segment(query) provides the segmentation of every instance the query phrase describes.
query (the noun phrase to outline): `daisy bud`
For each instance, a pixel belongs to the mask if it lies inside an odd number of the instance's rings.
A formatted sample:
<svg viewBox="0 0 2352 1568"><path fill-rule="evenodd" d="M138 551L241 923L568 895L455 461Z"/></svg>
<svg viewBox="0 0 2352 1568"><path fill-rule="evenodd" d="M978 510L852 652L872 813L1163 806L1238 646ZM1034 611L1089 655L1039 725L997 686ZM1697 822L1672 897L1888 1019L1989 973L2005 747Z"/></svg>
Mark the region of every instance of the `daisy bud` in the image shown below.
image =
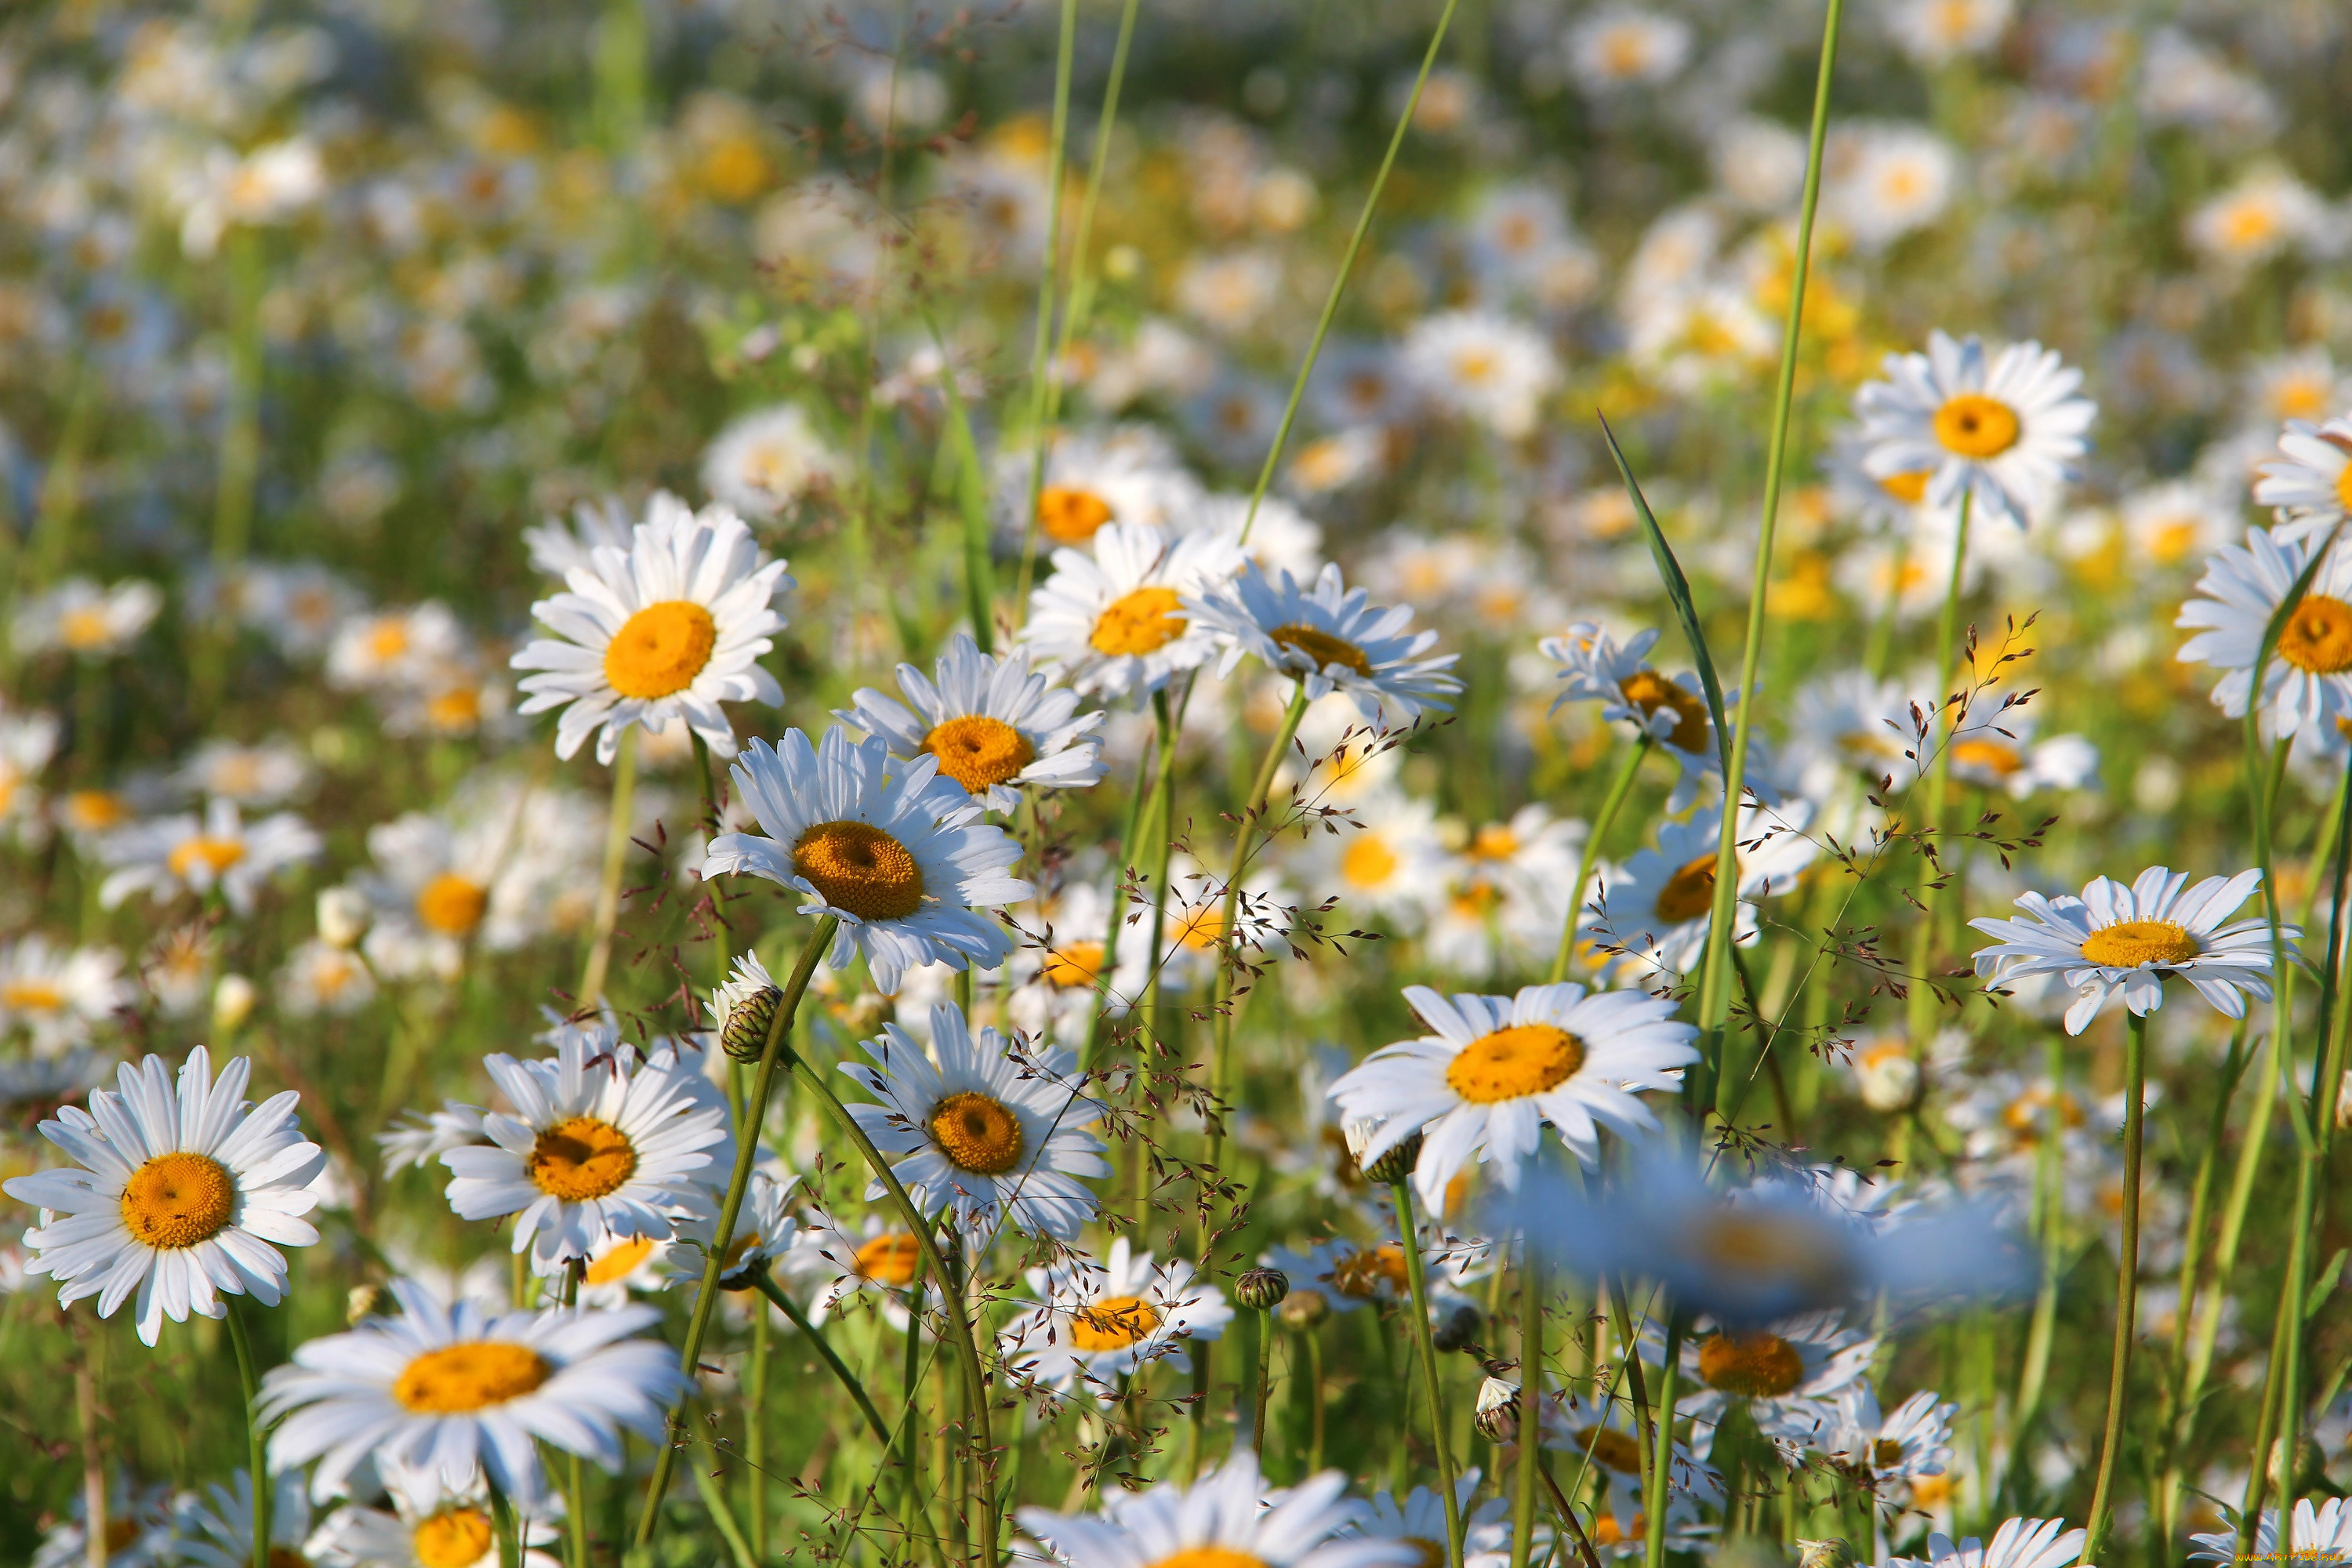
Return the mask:
<svg viewBox="0 0 2352 1568"><path fill-rule="evenodd" d="M1492 1442L1505 1444L1515 1442L1518 1435L1520 1386L1491 1374L1484 1380L1477 1394L1474 1423L1479 1432Z"/></svg>
<svg viewBox="0 0 2352 1568"><path fill-rule="evenodd" d="M761 1059L775 1011L782 999L781 990L769 986L750 994L731 1007L720 1032L721 1046L729 1057L740 1061L755 1062Z"/></svg>
<svg viewBox="0 0 2352 1568"><path fill-rule="evenodd" d="M373 1314L383 1296L382 1287L370 1283L354 1286L347 1292L346 1322L348 1327L356 1327L362 1321Z"/></svg>
<svg viewBox="0 0 2352 1568"><path fill-rule="evenodd" d="M1799 1568L1853 1568L1859 1560L1853 1546L1840 1537L1820 1540L1800 1540Z"/></svg>
<svg viewBox="0 0 2352 1568"><path fill-rule="evenodd" d="M340 886L323 890L317 899L317 926L320 938L332 946L341 949L352 948L360 941L369 923L370 910L365 897L355 888Z"/></svg>
<svg viewBox="0 0 2352 1568"><path fill-rule="evenodd" d="M251 1014L257 999L257 989L252 982L242 974L230 973L222 975L215 986L212 1003L212 1024L215 1032L226 1034L239 1027Z"/></svg>
<svg viewBox="0 0 2352 1568"><path fill-rule="evenodd" d="M1287 1295L1279 1307L1277 1315L1286 1328L1302 1331L1311 1331L1322 1322L1330 1310L1328 1300L1319 1289L1305 1289Z"/></svg>
<svg viewBox="0 0 2352 1568"><path fill-rule="evenodd" d="M1263 1311L1281 1305L1289 1293L1289 1279L1281 1270L1266 1268L1255 1268L1244 1272L1236 1279L1234 1294L1235 1300L1245 1307Z"/></svg>
<svg viewBox="0 0 2352 1568"><path fill-rule="evenodd" d="M1412 1133L1368 1163L1363 1155L1383 1125L1375 1120L1349 1122L1344 1131L1349 1151L1369 1181L1384 1185L1406 1179L1417 1161L1424 1139L1419 1131Z"/></svg>
<svg viewBox="0 0 2352 1568"><path fill-rule="evenodd" d="M1455 1305L1440 1316L1433 1326L1433 1342L1437 1352L1447 1352L1467 1350L1475 1342L1483 1325L1482 1314L1475 1307L1465 1303Z"/></svg>

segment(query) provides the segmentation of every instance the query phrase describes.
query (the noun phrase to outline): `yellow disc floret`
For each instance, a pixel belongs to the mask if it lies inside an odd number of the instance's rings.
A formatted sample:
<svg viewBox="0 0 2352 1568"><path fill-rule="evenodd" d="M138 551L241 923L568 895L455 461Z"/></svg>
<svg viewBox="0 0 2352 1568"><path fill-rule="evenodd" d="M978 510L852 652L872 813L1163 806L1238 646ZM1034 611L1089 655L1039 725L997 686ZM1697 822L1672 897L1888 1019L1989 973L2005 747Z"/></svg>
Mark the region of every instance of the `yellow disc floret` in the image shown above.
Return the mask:
<svg viewBox="0 0 2352 1568"><path fill-rule="evenodd" d="M2124 969L2148 964L2179 964L2194 959L2202 952L2198 940L2175 922L2158 920L2122 921L2093 931L2082 942L2083 956L2090 963Z"/></svg>
<svg viewBox="0 0 2352 1568"><path fill-rule="evenodd" d="M552 1375L555 1369L530 1347L509 1341L488 1340L458 1342L419 1355L404 1368L394 1384L394 1396L404 1408L418 1414L445 1415L467 1414L520 1398L536 1390Z"/></svg>
<svg viewBox="0 0 2352 1568"><path fill-rule="evenodd" d="M1446 1068L1446 1082L1463 1100L1475 1103L1494 1103L1526 1098L1548 1091L1575 1073L1583 1062L1586 1049L1578 1037L1549 1024L1514 1025L1482 1036L1462 1049Z"/></svg>
<svg viewBox="0 0 2352 1568"><path fill-rule="evenodd" d="M2015 410L1999 400L1978 393L1958 393L1945 402L1933 416L1936 437L1946 449L1964 458L1981 459L1994 458L2014 447L2021 435L2021 424Z"/></svg>
<svg viewBox="0 0 2352 1568"><path fill-rule="evenodd" d="M680 600L655 603L635 613L612 637L604 658L606 681L621 697L643 700L667 698L688 688L708 664L717 641L715 623L709 611L698 603Z"/></svg>
<svg viewBox="0 0 2352 1568"><path fill-rule="evenodd" d="M1088 641L1097 651L1108 656L1139 656L1154 651L1184 634L1190 622L1178 613L1181 598L1174 589L1148 585L1127 594L1100 612Z"/></svg>
<svg viewBox="0 0 2352 1568"><path fill-rule="evenodd" d="M1675 716L1675 726L1664 739L1677 749L1696 754L1707 747L1710 714L1702 698L1652 670L1643 669L1620 682L1620 690L1625 701L1643 714L1645 720L1664 709Z"/></svg>
<svg viewBox="0 0 2352 1568"><path fill-rule="evenodd" d="M126 1182L119 1202L124 1225L137 1243L154 1248L185 1248L207 1240L227 1226L234 1215L237 1195L234 1179L224 1164L205 1154L179 1151L161 1155L143 1163Z"/></svg>
<svg viewBox="0 0 2352 1568"><path fill-rule="evenodd" d="M1015 779L1035 758L1032 742L1010 723L980 714L948 719L929 731L919 750L935 757L939 772L974 794Z"/></svg>
<svg viewBox="0 0 2352 1568"><path fill-rule="evenodd" d="M827 904L866 921L903 919L920 908L926 889L921 869L908 847L893 836L866 823L844 820L814 825L804 831L793 847L794 871L808 881Z"/></svg>
<svg viewBox="0 0 2352 1568"><path fill-rule="evenodd" d="M1788 1341L1765 1331L1744 1334L1714 1333L1702 1342L1698 1353L1700 1378L1711 1387L1738 1398L1775 1398L1793 1391L1805 1378L1801 1353Z"/></svg>
<svg viewBox="0 0 2352 1568"><path fill-rule="evenodd" d="M1036 515L1040 531L1058 543L1074 545L1086 544L1114 515L1112 507L1099 496L1086 489L1059 486L1045 486L1039 494Z"/></svg>
<svg viewBox="0 0 2352 1568"><path fill-rule="evenodd" d="M1129 1295L1107 1298L1074 1313L1069 1329L1071 1342L1079 1351L1091 1353L1124 1350L1141 1342L1157 1330L1161 1321L1160 1311L1138 1296Z"/></svg>
<svg viewBox="0 0 2352 1568"><path fill-rule="evenodd" d="M168 867L175 877L186 881L196 866L202 863L214 877L218 877L242 859L246 852L243 840L196 835L175 845L168 856Z"/></svg>
<svg viewBox="0 0 2352 1568"><path fill-rule="evenodd" d="M1688 861L1671 875L1655 897L1655 914L1661 920L1674 924L1706 917L1712 909L1715 895L1717 858L1714 851Z"/></svg>
<svg viewBox="0 0 2352 1568"><path fill-rule="evenodd" d="M910 1231L889 1231L868 1239L858 1247L855 1256L856 1270L860 1277L887 1286L905 1286L912 1280L920 1257L919 1241Z"/></svg>
<svg viewBox="0 0 2352 1568"><path fill-rule="evenodd" d="M2298 603L2280 636L2276 649L2280 659L2309 674L2336 674L2352 668L2352 604L2323 595L2308 594Z"/></svg>
<svg viewBox="0 0 2352 1568"><path fill-rule="evenodd" d="M575 1116L556 1123L539 1134L525 1166L530 1179L541 1191L565 1202L601 1199L622 1187L635 1173L638 1155L627 1136L612 1124L593 1116Z"/></svg>
<svg viewBox="0 0 2352 1568"><path fill-rule="evenodd" d="M417 1523L412 1534L413 1550L421 1568L471 1568L488 1553L495 1541L491 1519L480 1509L459 1507L437 1512Z"/></svg>
<svg viewBox="0 0 2352 1568"><path fill-rule="evenodd" d="M967 1090L946 1095L934 1108L928 1122L932 1140L948 1160L961 1170L980 1174L999 1175L1019 1165L1025 1149L1025 1136L1018 1118L1003 1103L983 1093Z"/></svg>
<svg viewBox="0 0 2352 1568"><path fill-rule="evenodd" d="M480 921L487 909L488 892L479 883L453 872L443 872L427 882L415 898L415 910L418 921L428 929L453 937L469 933Z"/></svg>
<svg viewBox="0 0 2352 1568"><path fill-rule="evenodd" d="M1318 673L1335 664L1368 679L1373 672L1370 657L1355 644L1319 628L1297 623L1276 626L1267 635L1274 643L1307 659Z"/></svg>

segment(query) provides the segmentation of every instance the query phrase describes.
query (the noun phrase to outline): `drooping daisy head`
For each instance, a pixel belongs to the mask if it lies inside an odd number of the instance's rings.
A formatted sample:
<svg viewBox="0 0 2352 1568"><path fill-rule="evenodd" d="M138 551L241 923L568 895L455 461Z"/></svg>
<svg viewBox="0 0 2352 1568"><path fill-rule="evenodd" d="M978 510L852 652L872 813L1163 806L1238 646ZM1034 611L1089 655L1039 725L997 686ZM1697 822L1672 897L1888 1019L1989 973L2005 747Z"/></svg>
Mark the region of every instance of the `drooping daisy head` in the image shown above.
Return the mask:
<svg viewBox="0 0 2352 1568"><path fill-rule="evenodd" d="M656 494L626 552L602 545L566 576L567 591L533 605L533 614L554 636L533 639L513 657L513 668L538 671L520 682L526 714L561 708L556 753L569 759L593 732L600 763L614 761L620 733L633 724L656 731L680 719L719 754L732 754L737 744L721 700L782 701L781 687L759 662L786 622L772 604L793 585L782 561L766 560L740 517L720 505L695 512L667 492Z"/></svg>
<svg viewBox="0 0 2352 1568"><path fill-rule="evenodd" d="M1350 697L1365 722L1384 725L1411 724L1424 709L1444 712L1463 683L1449 672L1458 655L1423 657L1438 639L1435 630L1409 631L1412 612L1408 606L1371 609L1365 588L1346 589L1339 566L1327 564L1310 585L1282 571L1271 581L1254 563L1229 584L1187 599L1186 607L1198 622L1213 628L1227 643L1219 676L1227 676L1245 653L1302 685L1310 702L1337 691Z"/></svg>
<svg viewBox="0 0 2352 1568"><path fill-rule="evenodd" d="M1657 628L1645 628L1621 644L1612 635L1591 622L1572 624L1564 634L1542 640L1538 649L1558 666L1555 677L1564 684L1552 704L1554 710L1570 701L1593 700L1601 703L1604 719L1629 722L1667 749L1678 760L1703 766L1717 751L1711 714L1695 674L1669 679L1651 667L1644 657L1659 639Z"/></svg>
<svg viewBox="0 0 2352 1568"><path fill-rule="evenodd" d="M1926 353L1889 354L1884 367L1887 379L1863 386L1855 402L1868 444L1864 470L1882 479L1928 473L1923 499L1936 508L1957 506L1965 494L1987 519L2001 518L2021 528L2053 501L2084 451L2096 405L2078 393L2083 375L2037 342L2011 343L1991 355L1975 336L1958 341L1937 331Z"/></svg>
<svg viewBox="0 0 2352 1568"><path fill-rule="evenodd" d="M36 1255L25 1271L59 1279L61 1305L95 1295L100 1317L110 1316L135 1290L138 1330L143 1343L155 1345L163 1320L224 1316L223 1294L249 1294L267 1306L278 1302L289 1276L280 1246L312 1246L319 1234L302 1216L320 1202L312 1184L325 1168L325 1152L301 1136L291 1089L252 1108L245 1100L250 1058L233 1058L215 1079L207 1049L197 1047L174 1079L159 1056L119 1068L116 1091L92 1090L89 1110L67 1105L39 1131L79 1163L11 1180L5 1191L47 1214L43 1224L25 1234Z"/></svg>
<svg viewBox="0 0 2352 1568"><path fill-rule="evenodd" d="M941 1003L930 1011L930 1052L896 1022L863 1046L877 1065L845 1063L841 1068L880 1102L849 1108L927 1216L946 1208L980 1247L1002 1226L1068 1242L1095 1215L1097 1201L1083 1181L1109 1174L1101 1142L1089 1131L1101 1110L1069 1078L1075 1062L1066 1050L1035 1050L987 1026L971 1032L960 1007ZM868 1193L869 1201L883 1195L878 1180Z"/></svg>
<svg viewBox="0 0 2352 1568"><path fill-rule="evenodd" d="M2187 875L2156 866L2126 886L2101 876L2086 886L2080 897L2028 892L2015 900L2028 919L1984 918L1969 923L1996 941L1975 954L1976 973L1998 984L2045 973L2058 975L2076 997L2064 1016L2067 1033L2079 1035L2118 994L2133 1016L2144 1016L2161 1007L2165 979L2182 978L2226 1017L2242 1017L2248 997L2269 1000L2273 953L2264 918L2230 919L2261 885L2259 869L2206 879L2190 888ZM2290 958L2298 930L2283 928Z"/></svg>
<svg viewBox="0 0 2352 1568"><path fill-rule="evenodd" d="M1680 1068L1696 1059L1694 1027L1674 1020L1676 1004L1633 990L1588 994L1580 984L1523 987L1514 997L1461 994L1449 999L1423 986L1408 987L1403 994L1431 1033L1384 1047L1333 1085L1328 1093L1349 1120L1377 1121L1381 1130L1359 1157L1367 1163L1417 1132L1426 1136L1412 1173L1423 1203L1442 1210L1450 1181L1474 1156L1489 1166L1504 1188L1517 1188L1522 1163L1535 1153L1542 1125L1550 1124L1588 1169L1598 1164L1600 1127L1636 1139L1656 1129L1656 1121L1636 1094L1680 1088Z"/></svg>
<svg viewBox="0 0 2352 1568"><path fill-rule="evenodd" d="M762 834L720 834L711 840L703 876L744 872L774 879L806 895L801 913L832 916L840 921L829 961L835 970L845 969L853 952L863 952L879 991L894 994L906 970L930 963L995 967L1011 949L1010 937L981 910L1023 900L1034 889L1008 873L1022 853L1018 840L983 821L968 790L940 774L932 755L894 763L880 735L856 742L836 726L814 748L801 731L790 730L775 749L757 741L730 771L737 793L758 818Z"/></svg>
<svg viewBox="0 0 2352 1568"><path fill-rule="evenodd" d="M892 755L905 761L928 754L943 776L964 787L975 803L1005 814L1018 809L1024 786L1063 788L1090 786L1101 777L1099 728L1106 716L1098 710L1079 714L1077 694L1031 670L1028 648L1013 648L1001 658L982 652L968 634L957 633L928 678L912 664L899 664L897 674L906 704L867 687L855 692L852 710L835 713L842 721L888 740Z"/></svg>
<svg viewBox="0 0 2352 1568"><path fill-rule="evenodd" d="M1285 1490L1268 1488L1253 1454L1244 1448L1191 1487L1169 1480L1140 1493L1111 1495L1100 1514L1076 1517L1028 1507L1018 1514L1020 1527L1072 1568L1410 1568L1423 1558L1417 1549L1401 1540L1340 1534L1357 1514L1344 1498L1347 1479L1338 1470L1325 1471Z"/></svg>
<svg viewBox="0 0 2352 1568"><path fill-rule="evenodd" d="M1139 702L1179 674L1197 668L1216 653L1216 629L1198 623L1184 600L1223 585L1243 568L1244 557L1232 537L1218 530L1192 532L1174 539L1150 526L1111 522L1094 534L1090 555L1070 547L1054 552L1055 574L1034 593L1024 640L1084 694Z"/></svg>

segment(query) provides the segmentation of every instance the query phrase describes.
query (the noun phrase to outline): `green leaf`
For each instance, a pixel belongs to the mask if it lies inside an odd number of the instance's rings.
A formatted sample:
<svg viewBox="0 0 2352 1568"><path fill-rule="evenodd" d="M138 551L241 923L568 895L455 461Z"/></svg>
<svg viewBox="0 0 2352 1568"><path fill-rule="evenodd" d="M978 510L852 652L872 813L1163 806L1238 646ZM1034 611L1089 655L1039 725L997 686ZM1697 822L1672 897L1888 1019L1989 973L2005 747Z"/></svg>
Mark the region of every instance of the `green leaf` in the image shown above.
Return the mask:
<svg viewBox="0 0 2352 1568"><path fill-rule="evenodd" d="M1598 416L1611 454L1634 507L1664 586L1692 653L1714 728L1720 766L1727 779L1729 733L1720 684L1705 640L1686 579L1637 482L1605 416Z"/></svg>
<svg viewBox="0 0 2352 1568"><path fill-rule="evenodd" d="M2303 1314L2306 1321L2313 1317L2336 1289L2347 1260L2347 1249L2339 1249L2318 1277L2314 1279L2305 1298Z"/></svg>

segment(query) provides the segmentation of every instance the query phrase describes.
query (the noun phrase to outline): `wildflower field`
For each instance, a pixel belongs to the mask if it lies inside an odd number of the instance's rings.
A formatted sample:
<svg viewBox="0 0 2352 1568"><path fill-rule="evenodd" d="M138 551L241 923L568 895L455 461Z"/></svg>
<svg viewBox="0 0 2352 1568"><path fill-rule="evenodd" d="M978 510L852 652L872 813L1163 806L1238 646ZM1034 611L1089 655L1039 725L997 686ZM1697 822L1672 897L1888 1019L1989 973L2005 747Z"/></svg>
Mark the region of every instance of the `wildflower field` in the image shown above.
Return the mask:
<svg viewBox="0 0 2352 1568"><path fill-rule="evenodd" d="M2347 949L2352 837L2352 15L2336 0L54 0L0 16L0 1562L45 1568L2023 1568L2352 1560Z"/></svg>

